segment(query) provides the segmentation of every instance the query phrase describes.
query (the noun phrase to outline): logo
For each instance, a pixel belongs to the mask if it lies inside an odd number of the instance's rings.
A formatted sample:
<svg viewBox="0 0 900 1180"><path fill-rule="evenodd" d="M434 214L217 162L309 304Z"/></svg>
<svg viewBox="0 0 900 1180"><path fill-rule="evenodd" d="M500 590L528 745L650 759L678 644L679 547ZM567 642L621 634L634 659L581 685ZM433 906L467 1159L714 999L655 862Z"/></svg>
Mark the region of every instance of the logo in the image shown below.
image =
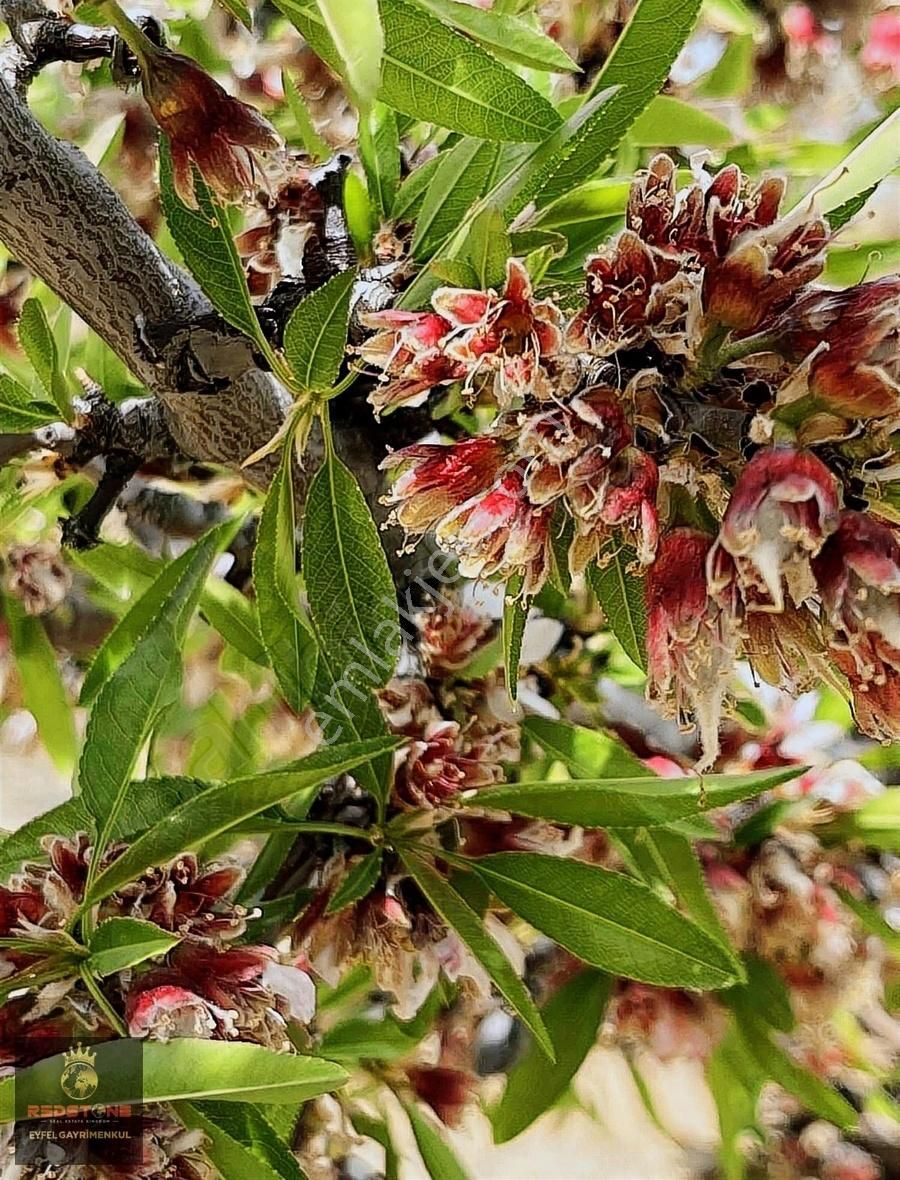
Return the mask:
<svg viewBox="0 0 900 1180"><path fill-rule="evenodd" d="M63 1054L63 1069L60 1079L60 1087L68 1097L75 1101L84 1102L94 1094L99 1084L99 1079L94 1066L96 1054L85 1048L80 1043L71 1051Z"/></svg>

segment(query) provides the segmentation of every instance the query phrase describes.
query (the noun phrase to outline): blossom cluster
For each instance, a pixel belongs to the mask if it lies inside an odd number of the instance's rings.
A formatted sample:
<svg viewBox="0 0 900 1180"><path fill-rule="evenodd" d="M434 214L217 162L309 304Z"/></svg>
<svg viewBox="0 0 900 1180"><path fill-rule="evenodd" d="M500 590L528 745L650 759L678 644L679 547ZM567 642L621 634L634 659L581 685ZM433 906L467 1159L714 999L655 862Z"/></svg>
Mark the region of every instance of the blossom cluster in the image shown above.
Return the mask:
<svg viewBox="0 0 900 1180"><path fill-rule="evenodd" d="M632 573L646 579L649 693L699 721L707 762L715 759L720 711L736 659L743 653L772 682L788 684L825 676L852 694L861 729L880 739L900 737L900 593L897 532L859 493L864 468L900 417L900 278L891 277L837 291L818 286L831 231L813 208L779 215L784 185L774 178L751 185L732 164L679 190L673 161L658 155L631 188L625 228L586 263L586 300L568 317L551 297L536 298L525 263L511 258L503 291L439 288L426 312L385 310L366 317L374 332L361 351L383 374L370 398L378 413L424 403L434 390L452 388L477 410L478 432L452 441L423 441L388 455L392 517L413 538L432 531L439 547L458 558L462 576L520 578L520 594L531 598L554 576L561 544L574 576L626 546L634 551ZM870 424L871 451L850 442L860 421Z"/></svg>

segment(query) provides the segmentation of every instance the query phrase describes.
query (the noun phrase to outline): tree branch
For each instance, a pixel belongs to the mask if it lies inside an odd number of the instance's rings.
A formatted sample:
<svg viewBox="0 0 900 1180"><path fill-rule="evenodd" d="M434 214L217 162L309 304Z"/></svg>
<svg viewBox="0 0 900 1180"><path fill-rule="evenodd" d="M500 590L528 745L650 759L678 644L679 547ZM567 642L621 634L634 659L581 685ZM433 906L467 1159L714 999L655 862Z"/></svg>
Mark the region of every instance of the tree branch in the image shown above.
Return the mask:
<svg viewBox="0 0 900 1180"><path fill-rule="evenodd" d="M164 407L170 430L180 450L199 460L234 467L270 439L282 423L290 400L272 375L258 368L251 343L220 320L192 278L167 259L136 223L118 196L78 148L52 138L34 117L12 82L15 53L27 62L27 55L10 45L0 83L0 237L12 254L42 278L113 350ZM271 459L246 472L251 481L263 486L272 468ZM217 393L191 392L198 389L217 389ZM151 349L146 342L151 334L156 344Z"/></svg>

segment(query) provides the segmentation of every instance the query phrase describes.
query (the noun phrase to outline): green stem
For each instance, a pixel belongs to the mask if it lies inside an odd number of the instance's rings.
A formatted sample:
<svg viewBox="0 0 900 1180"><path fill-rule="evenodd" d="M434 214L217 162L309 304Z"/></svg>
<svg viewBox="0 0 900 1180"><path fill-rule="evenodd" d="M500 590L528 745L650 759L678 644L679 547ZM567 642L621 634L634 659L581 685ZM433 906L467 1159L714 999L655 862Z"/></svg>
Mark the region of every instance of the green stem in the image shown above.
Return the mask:
<svg viewBox="0 0 900 1180"><path fill-rule="evenodd" d="M91 973L87 964L83 964L79 971L80 977L96 1003L113 1029L122 1037L128 1037L128 1031L123 1021L115 1011Z"/></svg>

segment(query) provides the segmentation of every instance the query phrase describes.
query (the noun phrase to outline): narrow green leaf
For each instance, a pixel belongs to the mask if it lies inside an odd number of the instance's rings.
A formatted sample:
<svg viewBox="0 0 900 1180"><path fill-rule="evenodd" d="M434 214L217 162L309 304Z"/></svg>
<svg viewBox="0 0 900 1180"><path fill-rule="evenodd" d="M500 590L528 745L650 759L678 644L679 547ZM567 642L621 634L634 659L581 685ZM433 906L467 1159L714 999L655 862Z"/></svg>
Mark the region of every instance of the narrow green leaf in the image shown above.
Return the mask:
<svg viewBox="0 0 900 1180"><path fill-rule="evenodd" d="M702 0L641 0L633 10L628 24L593 82L591 93L595 94L610 87L620 87L602 112L587 120L551 165L540 188L541 203L546 203L567 192L595 173L617 148L623 137L665 82L671 67L691 32L699 14Z"/></svg>
<svg viewBox="0 0 900 1180"><path fill-rule="evenodd" d="M186 801L137 839L95 879L86 899L87 905L113 892L155 864L164 864L181 853L193 850L264 810L302 793L303 808L296 804L292 813L301 819L321 783L397 747L398 739L388 738L324 748L287 767L209 787Z"/></svg>
<svg viewBox="0 0 900 1180"><path fill-rule="evenodd" d="M206 583L199 602L200 611L215 630L238 651L253 662L265 666L269 663L267 652L261 636L257 605L222 578L212 577Z"/></svg>
<svg viewBox="0 0 900 1180"><path fill-rule="evenodd" d="M185 206L174 190L170 146L163 136L160 142L160 193L163 210L170 233L190 270L215 307L229 323L255 341L266 351L269 347L261 329L249 295L244 274L232 236L226 212L214 203L205 182L194 169L195 196L199 207L196 211Z"/></svg>
<svg viewBox="0 0 900 1180"><path fill-rule="evenodd" d="M550 1038L539 1013L527 989L496 942L487 931L479 917L468 904L428 862L410 851L402 850L401 856L410 874L441 918L454 930L485 969L497 988L533 1035L546 1056L553 1060L554 1052Z"/></svg>
<svg viewBox="0 0 900 1180"><path fill-rule="evenodd" d="M294 79L286 70L282 70L282 86L286 104L293 118L300 141L305 152L317 163L324 163L332 156L332 148L317 132L307 105Z"/></svg>
<svg viewBox="0 0 900 1180"><path fill-rule="evenodd" d="M371 1116L355 1107L349 1114L354 1127L359 1134L372 1139L384 1149L385 1155L384 1180L399 1180L399 1156L392 1139L390 1129L386 1121Z"/></svg>
<svg viewBox="0 0 900 1180"><path fill-rule="evenodd" d="M322 392L329 389L337 379L346 348L351 297L356 276L355 270L348 270L336 275L323 286L301 301L292 314L285 328L284 339L284 351L300 390Z"/></svg>
<svg viewBox="0 0 900 1180"><path fill-rule="evenodd" d="M502 212L495 206L489 205L473 220L467 244L467 258L471 262L476 278L476 287L482 290L501 287L505 281L506 263L512 253L511 243Z"/></svg>
<svg viewBox="0 0 900 1180"><path fill-rule="evenodd" d="M796 1062L777 1042L770 1027L762 1018L747 1011L739 1011L737 1019L742 1043L746 1052L765 1076L785 1089L814 1114L848 1131L856 1127L858 1115L853 1106L835 1089Z"/></svg>
<svg viewBox="0 0 900 1180"><path fill-rule="evenodd" d="M141 1104L210 1097L223 1101L251 1101L261 1103L299 1103L323 1093L333 1092L347 1082L347 1074L339 1065L310 1056L277 1052L251 1043L178 1038L166 1043L149 1041L142 1044L142 1076L136 1084L131 1066L136 1042L127 1038L96 1045L98 1087L92 1100L99 1105ZM15 1117L14 1092L20 1109L45 1104L56 1095L63 1101L59 1080L63 1071L63 1055L55 1055L16 1073L16 1077L0 1080L0 1122L9 1122Z"/></svg>
<svg viewBox="0 0 900 1180"><path fill-rule="evenodd" d="M637 839L644 839L651 843L665 883L692 920L734 956L730 941L708 891L702 869L690 840L680 832L667 828L654 827L651 831L637 834Z"/></svg>
<svg viewBox="0 0 900 1180"><path fill-rule="evenodd" d="M523 600L520 593L522 582L521 575L516 575L507 582L504 599L501 630L504 661L504 672L507 691L510 700L515 702L518 695L518 677L524 633L528 615L529 604Z"/></svg>
<svg viewBox="0 0 900 1180"><path fill-rule="evenodd" d="M95 976L102 977L132 967L150 958L164 955L180 941L180 937L163 930L153 922L127 917L113 917L102 922L91 935L88 945L90 956L86 965Z"/></svg>
<svg viewBox="0 0 900 1180"><path fill-rule="evenodd" d="M364 108L373 101L379 89L384 38L379 15L378 0L355 0L351 5L344 0L316 0L317 7L341 64L340 73L358 105Z"/></svg>
<svg viewBox="0 0 900 1180"><path fill-rule="evenodd" d="M379 534L359 485L345 465L330 454L314 476L309 490L304 525L304 571L311 615L324 647L349 681L369 690L383 686L393 673L400 645L400 630L395 588Z"/></svg>
<svg viewBox="0 0 900 1180"><path fill-rule="evenodd" d="M636 146L653 147L696 145L711 148L724 148L733 144L735 137L728 125L706 112L687 102L665 95L656 95L636 119L628 132L629 141Z"/></svg>
<svg viewBox="0 0 900 1180"><path fill-rule="evenodd" d="M647 770L643 763L617 739L602 731L592 730L566 722L530 715L522 723L523 731L541 746L547 755L561 760L575 777L585 779L637 778L646 776Z"/></svg>
<svg viewBox="0 0 900 1180"><path fill-rule="evenodd" d="M515 143L541 140L558 126L559 118L551 104L517 75L476 44L406 0L381 0L380 9L385 40L380 100L406 115L479 138ZM340 58L317 11L305 0L278 0L278 6L325 61L340 72Z"/></svg>
<svg viewBox="0 0 900 1180"><path fill-rule="evenodd" d="M707 1066L706 1079L715 1101L720 1125L721 1143L718 1154L724 1180L746 1180L748 1164L745 1136L757 1127L757 1108L760 1091L766 1079L754 1061L745 1053L738 1033L732 1028L715 1049Z"/></svg>
<svg viewBox="0 0 900 1180"><path fill-rule="evenodd" d="M243 0L218 0L222 7L233 17L238 21L247 29L252 31L253 22L251 13L247 5L243 3Z"/></svg>
<svg viewBox="0 0 900 1180"><path fill-rule="evenodd" d="M400 184L394 204L393 214L396 221L406 221L415 219L418 215L423 203L426 191L431 183L436 172L442 164L447 153L445 152L434 156L417 165L414 169Z"/></svg>
<svg viewBox="0 0 900 1180"><path fill-rule="evenodd" d="M60 368L57 347L42 305L36 298L28 298L23 305L18 326L19 340L30 362L47 393L56 406L63 419L69 419L71 409L69 396L64 377Z"/></svg>
<svg viewBox="0 0 900 1180"><path fill-rule="evenodd" d="M438 157L417 219L411 247L413 257L419 261L426 261L447 237L455 230L474 201L483 194L494 173L500 150L498 144L466 137ZM411 175L416 177L423 169L419 169Z"/></svg>
<svg viewBox="0 0 900 1180"><path fill-rule="evenodd" d="M893 111L822 180L797 204L794 211L804 216L815 210L827 214L846 206L849 201L870 189L900 165L900 109Z"/></svg>
<svg viewBox="0 0 900 1180"><path fill-rule="evenodd" d="M202 1131L206 1139L203 1150L225 1180L304 1180L304 1175L295 1156L279 1137L258 1108L248 1103L232 1102L177 1102L174 1111L187 1128Z"/></svg>
<svg viewBox="0 0 900 1180"><path fill-rule="evenodd" d="M587 968L565 982L541 1009L541 1014L555 1050L556 1062L551 1064L533 1044L509 1072L506 1087L499 1103L489 1112L495 1143L505 1143L520 1134L563 1096L596 1040L610 994L612 980L606 974Z"/></svg>
<svg viewBox="0 0 900 1180"><path fill-rule="evenodd" d="M0 876L16 871L24 861L47 858L40 841L46 836L73 836L79 832L94 833L95 821L81 798L76 796L39 815L9 835L0 846ZM108 838L112 841L128 838L147 829L167 815L177 806L207 786L193 779L173 777L163 779L132 782L125 789L125 798L117 821L111 825Z"/></svg>
<svg viewBox="0 0 900 1180"><path fill-rule="evenodd" d="M629 657L640 668L646 672L646 611L643 581L628 570L637 561L637 554L630 547L613 542L602 557L607 562L604 566L593 565L587 570L588 581L603 610L609 627Z"/></svg>
<svg viewBox="0 0 900 1180"><path fill-rule="evenodd" d="M833 232L839 230L861 211L878 187L877 182L855 196L851 198L835 209L828 213L829 226Z"/></svg>
<svg viewBox="0 0 900 1180"><path fill-rule="evenodd" d="M485 788L462 800L465 804L496 809L567 824L587 827L628 828L662 826L760 794L797 777L797 767L735 775L713 775L665 779L658 776L558 781L531 781Z"/></svg>
<svg viewBox="0 0 900 1180"><path fill-rule="evenodd" d="M159 571L151 585L140 595L108 634L97 650L82 685L80 703L84 706L90 705L106 683L160 617L171 596L185 579L196 579L202 571L194 569L199 558L196 545L168 564L157 567ZM207 535L200 560L207 568L215 554L226 545L238 523L229 522ZM207 551L213 546L212 555Z"/></svg>
<svg viewBox="0 0 900 1180"><path fill-rule="evenodd" d="M329 901L326 913L337 913L368 895L377 881L381 871L382 853L381 849L375 849L356 862L343 879Z"/></svg>
<svg viewBox="0 0 900 1180"><path fill-rule="evenodd" d="M414 1137L425 1168L432 1180L469 1180L469 1175L460 1162L450 1146L430 1117L425 1116L415 1104L407 1103L403 1105L409 1118Z"/></svg>
<svg viewBox="0 0 900 1180"><path fill-rule="evenodd" d="M70 775L76 761L77 747L73 710L61 678L56 655L39 618L27 615L16 598L4 598L4 609L12 653L16 664L25 706L34 716L41 740L54 763L63 774Z"/></svg>
<svg viewBox="0 0 900 1180"><path fill-rule="evenodd" d="M7 374L0 374L0 431L7 433L30 433L59 418L55 408L52 412L38 403L32 402L27 390Z"/></svg>
<svg viewBox="0 0 900 1180"><path fill-rule="evenodd" d="M259 523L253 561L253 575L261 637L283 696L290 708L299 713L310 701L316 676L318 653L315 636L299 608L296 566L296 514L293 481L293 447L286 444L279 468L270 485Z"/></svg>
<svg viewBox="0 0 900 1180"><path fill-rule="evenodd" d="M79 783L83 800L100 825L99 847L106 847L109 831L118 819L134 764L162 710L173 700L181 669L181 644L202 588L223 539L232 522L211 531L193 546L187 561L180 567L182 574L150 628L144 632L131 654L122 662L98 694L88 723L79 768Z"/></svg>
<svg viewBox="0 0 900 1180"><path fill-rule="evenodd" d="M728 987L741 979L731 955L707 933L666 904L649 887L623 875L580 862L546 855L516 852L493 854L470 863L500 900L523 919L587 963L616 974L664 986L710 989Z"/></svg>
<svg viewBox="0 0 900 1180"><path fill-rule="evenodd" d="M390 218L400 180L401 168L400 145L396 113L383 103L375 103L368 111L361 114L359 128L359 149L365 172L370 200L382 220Z"/></svg>
<svg viewBox="0 0 900 1180"><path fill-rule="evenodd" d="M496 11L486 11L457 0L416 0L417 4L476 40L499 57L531 68L553 72L580 72L578 65L557 43L526 20L517 16Z"/></svg>

